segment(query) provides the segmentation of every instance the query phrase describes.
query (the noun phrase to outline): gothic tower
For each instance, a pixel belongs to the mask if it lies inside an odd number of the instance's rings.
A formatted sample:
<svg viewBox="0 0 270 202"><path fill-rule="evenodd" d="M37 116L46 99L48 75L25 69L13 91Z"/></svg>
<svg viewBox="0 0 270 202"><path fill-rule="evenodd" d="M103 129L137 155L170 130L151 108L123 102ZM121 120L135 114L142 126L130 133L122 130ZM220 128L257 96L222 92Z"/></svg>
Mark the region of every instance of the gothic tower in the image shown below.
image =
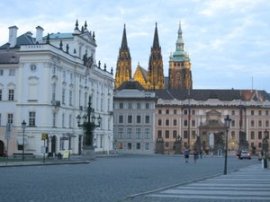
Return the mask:
<svg viewBox="0 0 270 202"><path fill-rule="evenodd" d="M126 32L126 28L124 24L124 26L122 40L118 58L117 63L115 79L115 89L119 88L122 83L131 79L132 72L131 65L131 58L127 42Z"/></svg>
<svg viewBox="0 0 270 202"><path fill-rule="evenodd" d="M159 89L164 89L164 81L163 66L163 62L161 52L161 48L159 44L158 32L157 27L157 22L156 24L154 36L153 45L151 49L151 52L149 60L148 74L147 78L148 86L147 88L152 90Z"/></svg>
<svg viewBox="0 0 270 202"><path fill-rule="evenodd" d="M171 89L192 89L192 81L191 64L190 59L188 55L184 50L184 44L182 34L181 23L179 23L178 36L176 43L176 49L174 53L170 56L169 63L169 83L168 87Z"/></svg>

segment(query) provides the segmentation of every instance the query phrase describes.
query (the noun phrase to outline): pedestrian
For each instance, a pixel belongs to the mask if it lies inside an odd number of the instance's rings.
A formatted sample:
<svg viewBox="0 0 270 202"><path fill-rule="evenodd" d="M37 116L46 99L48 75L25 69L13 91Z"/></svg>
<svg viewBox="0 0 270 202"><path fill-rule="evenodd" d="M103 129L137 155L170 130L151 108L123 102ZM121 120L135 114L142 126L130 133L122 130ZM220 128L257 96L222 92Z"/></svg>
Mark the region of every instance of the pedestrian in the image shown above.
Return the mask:
<svg viewBox="0 0 270 202"><path fill-rule="evenodd" d="M186 148L184 152L185 162L186 163L188 163L189 159L189 150Z"/></svg>
<svg viewBox="0 0 270 202"><path fill-rule="evenodd" d="M195 164L198 158L198 154L197 150L194 150L194 162Z"/></svg>

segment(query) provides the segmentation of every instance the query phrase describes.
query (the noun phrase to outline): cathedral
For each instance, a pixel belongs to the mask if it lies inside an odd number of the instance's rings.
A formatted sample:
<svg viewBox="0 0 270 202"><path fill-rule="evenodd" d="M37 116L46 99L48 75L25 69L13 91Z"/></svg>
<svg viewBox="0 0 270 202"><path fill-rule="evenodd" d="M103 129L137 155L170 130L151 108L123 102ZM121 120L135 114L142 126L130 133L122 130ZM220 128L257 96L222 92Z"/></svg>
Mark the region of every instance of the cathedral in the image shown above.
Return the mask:
<svg viewBox="0 0 270 202"><path fill-rule="evenodd" d="M134 74L132 78L132 65L131 56L128 45L127 40L126 28L124 24L124 27L121 45L117 61L117 65L115 77L115 89L118 89L124 83L131 80L137 81L145 90L175 89L192 89L192 82L191 65L190 60L188 55L184 49L184 44L182 34L181 24L179 24L178 35L176 43L176 47L175 51L171 55L169 61L169 67L168 78L165 78L163 72L163 62L160 44L159 43L158 31L157 22L155 27L153 43L150 54L149 61L148 70L145 69L138 64Z"/></svg>

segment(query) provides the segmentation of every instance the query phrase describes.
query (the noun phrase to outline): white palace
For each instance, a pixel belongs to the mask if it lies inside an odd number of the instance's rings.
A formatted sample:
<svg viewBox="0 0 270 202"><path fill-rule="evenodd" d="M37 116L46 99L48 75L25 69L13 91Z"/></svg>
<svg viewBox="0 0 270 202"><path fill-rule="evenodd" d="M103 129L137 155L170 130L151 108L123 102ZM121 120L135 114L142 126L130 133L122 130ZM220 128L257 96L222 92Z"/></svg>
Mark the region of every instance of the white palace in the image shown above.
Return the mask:
<svg viewBox="0 0 270 202"><path fill-rule="evenodd" d="M80 28L77 20L75 26L73 33L54 33L43 36L44 29L37 25L35 37L30 31L17 37L18 26L13 26L9 27L9 41L0 47L0 156L7 152L10 156L14 153L21 153L23 149L25 153L31 153L37 156L43 155L44 151L49 155L53 155L65 150L69 150L71 154L81 154L83 142L83 130L78 127L76 117L79 115L83 116L86 112L89 95L92 99L92 107L96 116L101 116L101 126L95 129L94 134L94 144L96 152L109 152L113 147L113 116L112 112L113 94L113 72L96 60L96 46L95 33L88 30L87 22ZM26 127L23 131L22 124L24 120L26 123ZM42 134L49 137L42 141Z"/></svg>

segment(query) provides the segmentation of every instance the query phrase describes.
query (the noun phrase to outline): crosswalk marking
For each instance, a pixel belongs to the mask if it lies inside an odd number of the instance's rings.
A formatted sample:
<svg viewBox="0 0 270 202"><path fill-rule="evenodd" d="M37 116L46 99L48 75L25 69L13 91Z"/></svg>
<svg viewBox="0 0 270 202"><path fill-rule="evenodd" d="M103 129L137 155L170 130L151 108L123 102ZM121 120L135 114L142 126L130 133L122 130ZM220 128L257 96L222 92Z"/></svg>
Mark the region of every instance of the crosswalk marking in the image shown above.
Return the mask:
<svg viewBox="0 0 270 202"><path fill-rule="evenodd" d="M240 172L236 172L229 175L216 177L211 179L206 180L185 185L172 188L147 195L147 197L169 198L190 199L195 199L193 200L202 199L200 200L206 199L225 200L223 199L230 200L257 201L270 201L270 171L258 167L258 165L253 165L253 166L240 170Z"/></svg>

